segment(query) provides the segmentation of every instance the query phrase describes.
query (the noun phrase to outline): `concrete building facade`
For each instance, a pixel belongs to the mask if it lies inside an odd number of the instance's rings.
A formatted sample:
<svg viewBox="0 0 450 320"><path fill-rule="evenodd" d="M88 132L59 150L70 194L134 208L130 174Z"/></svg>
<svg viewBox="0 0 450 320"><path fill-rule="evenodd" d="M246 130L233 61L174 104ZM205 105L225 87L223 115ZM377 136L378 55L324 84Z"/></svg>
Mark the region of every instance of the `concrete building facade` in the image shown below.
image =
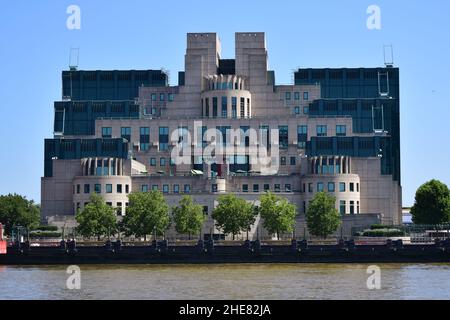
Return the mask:
<svg viewBox="0 0 450 320"><path fill-rule="evenodd" d="M203 206L208 218L203 231L205 235L216 232L211 214L219 195L231 192L257 204L260 194L269 190L287 198L298 208L297 234L304 232L304 214L315 192L325 191L336 197L336 207L349 224L345 226L346 233L351 233L351 226L379 222L389 224L401 224L400 136L399 131L399 70L391 66L380 68L302 69L295 72L295 83L291 85L276 85L274 71L268 70L268 58L264 32L235 33L235 59L221 59L221 43L216 33L188 33L185 60L185 71L179 72L178 86L169 86L166 74L161 70L101 71L87 71L71 70L63 72L63 100L55 102L55 119L54 138L45 140L45 173L42 179L42 216L49 220L56 216L73 216L89 202L91 192L101 193L107 203L117 208L118 215L125 215L129 193L157 189L163 192L170 205L175 205L185 193ZM259 218L251 233L265 233L258 225Z"/></svg>

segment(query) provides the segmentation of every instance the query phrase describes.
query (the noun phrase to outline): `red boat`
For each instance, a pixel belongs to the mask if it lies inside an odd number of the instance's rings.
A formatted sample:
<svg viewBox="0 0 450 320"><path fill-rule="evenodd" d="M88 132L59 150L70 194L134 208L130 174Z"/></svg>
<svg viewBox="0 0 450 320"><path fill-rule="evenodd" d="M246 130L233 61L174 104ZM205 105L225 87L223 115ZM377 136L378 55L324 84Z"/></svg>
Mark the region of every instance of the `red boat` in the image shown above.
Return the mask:
<svg viewBox="0 0 450 320"><path fill-rule="evenodd" d="M3 226L0 222L0 254L6 254L7 252L7 242L4 238L3 233Z"/></svg>

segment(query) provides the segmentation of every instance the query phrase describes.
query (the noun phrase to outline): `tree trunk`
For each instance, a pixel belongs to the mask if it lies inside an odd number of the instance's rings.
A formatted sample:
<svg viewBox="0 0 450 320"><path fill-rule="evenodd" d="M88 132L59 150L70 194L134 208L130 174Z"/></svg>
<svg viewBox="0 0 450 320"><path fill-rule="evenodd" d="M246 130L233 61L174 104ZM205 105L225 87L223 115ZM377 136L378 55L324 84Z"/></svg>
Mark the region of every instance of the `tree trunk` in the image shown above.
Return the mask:
<svg viewBox="0 0 450 320"><path fill-rule="evenodd" d="M144 238L144 242L146 242L147 241L147 237L145 233Z"/></svg>
<svg viewBox="0 0 450 320"><path fill-rule="evenodd" d="M97 240L99 243L100 239L100 235L97 235Z"/></svg>

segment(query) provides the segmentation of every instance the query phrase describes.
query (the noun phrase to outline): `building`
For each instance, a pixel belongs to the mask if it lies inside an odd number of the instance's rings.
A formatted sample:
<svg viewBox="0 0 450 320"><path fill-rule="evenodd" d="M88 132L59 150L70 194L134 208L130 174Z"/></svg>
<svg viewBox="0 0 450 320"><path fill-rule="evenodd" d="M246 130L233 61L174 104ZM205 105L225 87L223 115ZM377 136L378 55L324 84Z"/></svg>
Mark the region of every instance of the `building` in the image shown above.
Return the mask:
<svg viewBox="0 0 450 320"><path fill-rule="evenodd" d="M185 70L179 73L178 86L169 86L167 74L161 70L123 71L62 71L63 99L55 103L54 138L45 140L45 175L42 179L42 216L47 220L55 216L72 216L86 205L92 192L99 192L109 204L118 208L118 215L125 215L129 192L157 189L162 191L170 204L176 204L182 195L191 194L196 201L204 206L205 214L210 215L218 195L231 192L251 201L257 200L263 191L269 190L280 194L296 204L299 212L296 233L304 233L304 213L311 198L319 191L331 192L336 198L336 207L342 214L346 234L351 233L351 227L374 223L401 224L401 206L399 103L399 70L390 65L380 68L302 69L296 71L294 85L276 85L274 71L268 70L268 58L264 32L235 34L235 59L222 59L220 42L216 33L188 33L185 60ZM204 235L214 232L214 222L208 218L203 231ZM250 235L259 230L257 221Z"/></svg>

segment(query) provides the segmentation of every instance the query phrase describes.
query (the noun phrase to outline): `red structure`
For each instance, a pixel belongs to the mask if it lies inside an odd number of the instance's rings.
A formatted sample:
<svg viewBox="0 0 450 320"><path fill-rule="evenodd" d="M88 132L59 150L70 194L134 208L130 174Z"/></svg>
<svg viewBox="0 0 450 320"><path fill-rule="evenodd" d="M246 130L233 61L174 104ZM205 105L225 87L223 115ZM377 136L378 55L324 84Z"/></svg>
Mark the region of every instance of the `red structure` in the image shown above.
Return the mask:
<svg viewBox="0 0 450 320"><path fill-rule="evenodd" d="M3 230L3 226L0 222L0 254L6 254L7 252L7 243L5 239L4 241Z"/></svg>

